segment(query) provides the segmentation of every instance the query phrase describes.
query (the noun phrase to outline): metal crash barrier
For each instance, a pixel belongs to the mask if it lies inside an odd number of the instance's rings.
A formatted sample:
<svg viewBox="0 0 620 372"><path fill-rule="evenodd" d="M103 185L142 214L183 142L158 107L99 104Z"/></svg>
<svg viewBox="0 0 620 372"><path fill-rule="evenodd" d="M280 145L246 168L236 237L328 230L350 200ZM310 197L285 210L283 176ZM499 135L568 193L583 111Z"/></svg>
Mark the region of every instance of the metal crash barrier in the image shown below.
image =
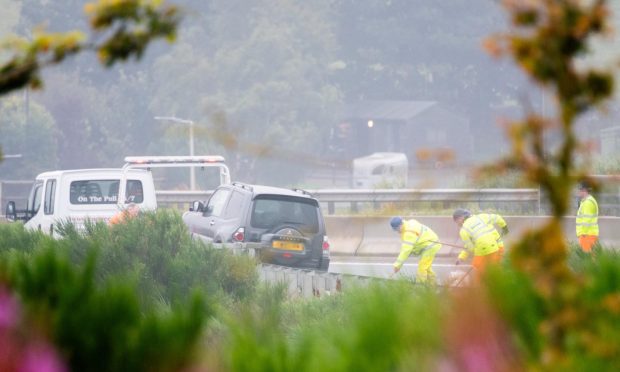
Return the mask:
<svg viewBox="0 0 620 372"><path fill-rule="evenodd" d="M326 208L327 214L332 215L343 209L345 213L358 212L368 209L373 210L379 209L385 206L393 206L409 208L414 208L418 206L446 208L453 208L459 205L471 205L481 209L499 206L506 209L521 213L536 214L540 211L540 199L538 189L322 189L320 190L306 190L312 195ZM214 191L170 191L158 190L156 194L158 206L185 210L189 208L190 203L196 200L207 200Z"/></svg>
<svg viewBox="0 0 620 372"><path fill-rule="evenodd" d="M323 272L309 269L295 268L269 264L260 264L258 267L260 280L268 283L285 285L287 289L287 293L289 297L320 297L332 295L342 291L345 288L349 288L356 286L364 285L372 280L382 280L377 278L352 275ZM257 257L261 246L259 243L208 243L204 242L217 249L228 249L237 255L247 255L251 257Z"/></svg>

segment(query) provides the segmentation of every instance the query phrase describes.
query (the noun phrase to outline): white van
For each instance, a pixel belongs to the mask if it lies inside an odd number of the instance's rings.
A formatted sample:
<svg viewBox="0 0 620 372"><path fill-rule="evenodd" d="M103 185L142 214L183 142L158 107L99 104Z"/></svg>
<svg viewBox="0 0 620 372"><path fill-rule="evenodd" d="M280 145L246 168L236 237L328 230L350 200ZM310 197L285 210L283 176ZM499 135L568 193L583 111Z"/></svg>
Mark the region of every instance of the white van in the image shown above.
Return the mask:
<svg viewBox="0 0 620 372"><path fill-rule="evenodd" d="M408 175L408 159L404 153L377 152L368 156L357 158L353 160L353 188L362 188L366 189L383 188L399 188L406 187Z"/></svg>
<svg viewBox="0 0 620 372"><path fill-rule="evenodd" d="M78 170L64 170L41 173L36 177L28 198L26 209L22 210L17 210L14 202L9 202L6 211L6 217L10 220L24 220L26 228L37 229L53 235L56 228L60 222L71 221L79 228L83 227L85 220L98 221L106 221L131 203L135 203L142 210L155 210L157 206L152 176L149 171L137 169L80 169Z"/></svg>
<svg viewBox="0 0 620 372"><path fill-rule="evenodd" d="M96 221L107 221L130 204L136 204L140 210L153 210L157 209L156 193L151 168L185 167L196 168L214 167L218 169L220 184L231 182L229 170L222 156L206 156L130 156L125 158L124 168L63 170L41 173L36 178L28 198L26 209L17 211L14 201L9 202L6 208L6 218L11 221L23 220L27 228L40 230L53 235L58 223L71 220L78 228L83 228L85 220Z"/></svg>

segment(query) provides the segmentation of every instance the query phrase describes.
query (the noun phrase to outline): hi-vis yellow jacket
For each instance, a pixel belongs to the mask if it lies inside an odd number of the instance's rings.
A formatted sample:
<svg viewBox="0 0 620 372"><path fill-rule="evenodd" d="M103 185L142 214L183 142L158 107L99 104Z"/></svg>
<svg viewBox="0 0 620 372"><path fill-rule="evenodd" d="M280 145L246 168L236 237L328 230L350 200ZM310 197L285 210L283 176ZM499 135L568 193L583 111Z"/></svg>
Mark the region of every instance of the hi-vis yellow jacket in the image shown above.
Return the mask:
<svg viewBox="0 0 620 372"><path fill-rule="evenodd" d="M473 215L465 220L460 230L459 234L465 245L464 250L460 253L458 257L460 260L464 260L468 258L469 254L473 252L474 256L483 256L497 252L499 249L498 241L501 237L493 224L487 223L481 215Z"/></svg>
<svg viewBox="0 0 620 372"><path fill-rule="evenodd" d="M414 219L403 221L403 225L401 235L401 248L400 253L394 265L396 267L400 268L409 256L411 254L416 255L433 255L441 248L441 244L438 243L438 235L428 227L420 223Z"/></svg>
<svg viewBox="0 0 620 372"><path fill-rule="evenodd" d="M580 202L576 218L576 236L586 235L599 236L598 215L599 212L598 205L595 199L592 195L589 195Z"/></svg>
<svg viewBox="0 0 620 372"><path fill-rule="evenodd" d="M506 221L501 216L497 214L482 213L475 215L480 217L485 223L493 226L497 228L497 227L502 228L506 227L507 225ZM500 237L497 241L500 248L504 246L504 244L500 233Z"/></svg>

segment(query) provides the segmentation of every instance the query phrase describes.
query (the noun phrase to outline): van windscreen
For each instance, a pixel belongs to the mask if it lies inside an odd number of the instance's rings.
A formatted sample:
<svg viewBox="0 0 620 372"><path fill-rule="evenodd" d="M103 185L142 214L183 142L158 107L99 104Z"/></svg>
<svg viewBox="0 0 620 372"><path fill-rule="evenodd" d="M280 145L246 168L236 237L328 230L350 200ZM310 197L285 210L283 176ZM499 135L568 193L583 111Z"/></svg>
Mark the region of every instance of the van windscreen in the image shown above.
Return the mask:
<svg viewBox="0 0 620 372"><path fill-rule="evenodd" d="M80 180L71 182L70 187L70 203L76 205L109 204L116 204L118 199L119 185L119 180ZM136 203L143 203L142 183L138 180L127 180L127 195L131 198L131 202Z"/></svg>

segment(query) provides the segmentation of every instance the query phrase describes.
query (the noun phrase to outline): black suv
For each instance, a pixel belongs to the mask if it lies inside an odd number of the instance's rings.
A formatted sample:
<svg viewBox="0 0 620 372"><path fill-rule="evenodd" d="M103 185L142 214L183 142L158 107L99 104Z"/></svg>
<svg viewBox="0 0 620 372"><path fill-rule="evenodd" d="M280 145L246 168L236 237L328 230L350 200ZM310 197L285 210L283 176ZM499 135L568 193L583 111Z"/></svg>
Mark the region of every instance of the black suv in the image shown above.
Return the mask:
<svg viewBox="0 0 620 372"><path fill-rule="evenodd" d="M234 182L234 183L219 186L205 204L199 201L193 202L189 212L183 213L183 221L188 227L191 234L209 242L219 243L234 242L248 242L261 243L260 255L262 262L273 263L293 267L307 267L327 271L330 261L328 240L323 219L318 201L305 191L297 189L292 190L280 188Z"/></svg>

